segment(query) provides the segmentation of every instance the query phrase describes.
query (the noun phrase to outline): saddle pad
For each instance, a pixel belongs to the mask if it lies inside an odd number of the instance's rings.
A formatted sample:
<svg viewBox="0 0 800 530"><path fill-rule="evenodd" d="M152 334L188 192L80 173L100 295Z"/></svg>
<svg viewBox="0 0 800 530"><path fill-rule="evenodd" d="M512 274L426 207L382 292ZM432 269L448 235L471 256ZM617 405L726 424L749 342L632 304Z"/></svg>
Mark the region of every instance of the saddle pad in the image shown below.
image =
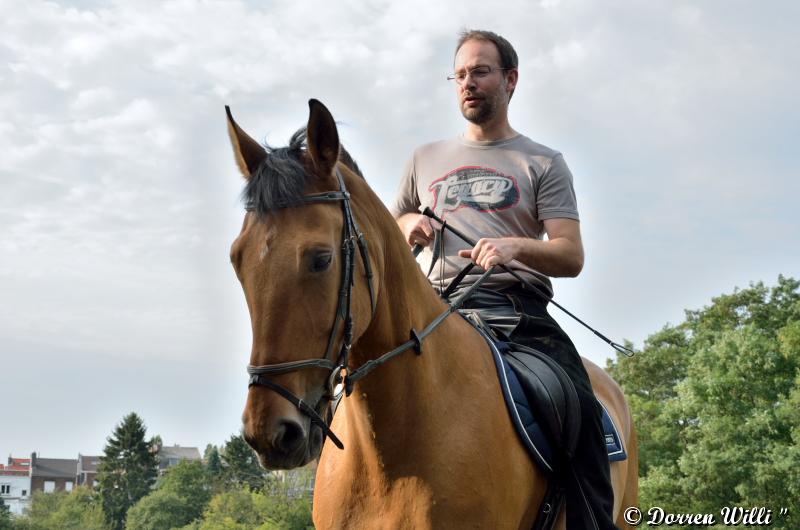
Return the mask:
<svg viewBox="0 0 800 530"><path fill-rule="evenodd" d="M481 329L477 328L487 341L491 349L499 377L504 398L514 425L524 445L536 463L547 472L553 472L553 453L550 443L541 427L537 421L519 382L516 373L505 360L494 341ZM625 460L627 456L617 427L610 416L604 404L598 401L603 409L602 423L610 462Z"/></svg>

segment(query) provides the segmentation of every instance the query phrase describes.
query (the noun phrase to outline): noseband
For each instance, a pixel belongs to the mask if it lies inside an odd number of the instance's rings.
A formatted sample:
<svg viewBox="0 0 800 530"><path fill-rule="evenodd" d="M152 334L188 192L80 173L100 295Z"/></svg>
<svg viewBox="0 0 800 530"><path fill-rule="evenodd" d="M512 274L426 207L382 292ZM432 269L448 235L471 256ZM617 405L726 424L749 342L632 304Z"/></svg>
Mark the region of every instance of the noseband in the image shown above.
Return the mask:
<svg viewBox="0 0 800 530"><path fill-rule="evenodd" d="M317 411L284 387L268 379L265 375L279 375L303 369L323 369L330 370L325 394L322 399L332 401L340 397L345 387L345 381L348 375L348 362L353 339L353 317L351 309L352 288L354 281L355 257L355 247L358 246L368 284L373 315L376 307L376 300L373 283L373 275L366 240L358 228L350 204L350 195L346 189L344 179L337 167L336 172L340 190L306 195L297 201L281 204L280 208L296 207L310 204L336 202L341 202L344 219L341 250L342 260L342 279L337 308L325 354L322 358L271 364L258 366L248 365L247 371L250 376L248 387L261 386L269 388L292 403L305 414L342 450L343 445ZM343 340L335 362L332 356L340 323L343 323Z"/></svg>

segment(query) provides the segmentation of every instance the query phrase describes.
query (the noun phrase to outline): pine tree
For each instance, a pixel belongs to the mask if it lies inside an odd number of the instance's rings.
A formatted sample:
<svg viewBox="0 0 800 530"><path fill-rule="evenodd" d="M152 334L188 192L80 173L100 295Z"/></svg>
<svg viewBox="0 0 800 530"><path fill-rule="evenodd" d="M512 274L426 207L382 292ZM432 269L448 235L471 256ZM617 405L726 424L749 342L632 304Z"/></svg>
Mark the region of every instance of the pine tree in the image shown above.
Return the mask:
<svg viewBox="0 0 800 530"><path fill-rule="evenodd" d="M134 413L129 413L116 427L112 435L107 440L98 473L99 488L104 512L111 529L122 530L128 509L140 499L149 493L157 475L157 458L150 450L151 443L145 440L146 429L140 417Z"/></svg>
<svg viewBox="0 0 800 530"><path fill-rule="evenodd" d="M221 455L225 466L225 476L227 484L239 486L247 485L252 489L262 489L264 485L264 480L266 473L259 463L256 454L245 441L242 436L234 435L226 443Z"/></svg>
<svg viewBox="0 0 800 530"><path fill-rule="evenodd" d="M207 472L211 476L213 480L217 480L222 475L223 467L219 449L214 444L208 444L204 454L204 459Z"/></svg>

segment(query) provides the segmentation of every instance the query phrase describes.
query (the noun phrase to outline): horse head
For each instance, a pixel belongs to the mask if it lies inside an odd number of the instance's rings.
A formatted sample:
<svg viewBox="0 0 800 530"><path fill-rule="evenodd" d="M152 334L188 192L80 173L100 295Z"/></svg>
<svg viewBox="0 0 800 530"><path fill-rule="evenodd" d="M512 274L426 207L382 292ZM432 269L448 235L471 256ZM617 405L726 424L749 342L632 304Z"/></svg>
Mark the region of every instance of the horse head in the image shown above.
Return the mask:
<svg viewBox="0 0 800 530"><path fill-rule="evenodd" d="M350 198L368 189L354 162L340 145L337 127L329 111L319 102L311 99L308 125L295 134L286 148L263 147L244 132L234 120L228 108L228 128L238 166L246 181L244 195L247 211L240 234L231 246L230 258L244 292L252 323L251 377L243 418L243 436L256 451L264 468L297 468L319 456L328 427L319 420L329 416L339 371L346 367L350 344L360 336L368 326L374 310L376 284L360 280L381 264L372 261L358 228L372 229L370 213L351 207Z"/></svg>

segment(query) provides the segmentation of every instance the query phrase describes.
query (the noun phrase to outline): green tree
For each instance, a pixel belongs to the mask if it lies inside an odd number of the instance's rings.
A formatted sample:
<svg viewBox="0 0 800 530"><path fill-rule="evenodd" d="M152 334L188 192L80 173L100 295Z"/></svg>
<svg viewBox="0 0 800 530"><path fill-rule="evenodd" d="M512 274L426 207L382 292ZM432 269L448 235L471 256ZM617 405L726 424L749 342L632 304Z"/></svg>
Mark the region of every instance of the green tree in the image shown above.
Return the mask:
<svg viewBox="0 0 800 530"><path fill-rule="evenodd" d="M2 498L0 498L0 530L10 530L12 527L12 523L10 511L8 507L5 504Z"/></svg>
<svg viewBox="0 0 800 530"><path fill-rule="evenodd" d="M217 487L223 483L223 479L224 469L222 459L218 447L212 444L208 444L204 453L204 461L208 475L212 483Z"/></svg>
<svg viewBox="0 0 800 530"><path fill-rule="evenodd" d="M769 289L761 283L713 299L710 307L686 313L686 321L676 326L668 326L648 339L642 352L631 359L619 357L608 365L611 375L620 382L629 398L639 434L641 506L660 506L668 511L718 514L723 506L764 506L776 512L783 506L789 509L788 517L774 517L772 528L800 528L800 342L800 282L780 276L777 285Z"/></svg>
<svg viewBox="0 0 800 530"><path fill-rule="evenodd" d="M152 451L157 453L159 449L163 446L163 440L161 436L160 435L156 435L151 438L151 439L149 443L150 446Z"/></svg>
<svg viewBox="0 0 800 530"><path fill-rule="evenodd" d="M121 530L124 526L126 515L130 507L149 493L157 474L157 458L150 450L151 443L145 440L146 429L142 420L136 413L130 413L123 418L107 441L98 471L99 490L106 519L113 530Z"/></svg>
<svg viewBox="0 0 800 530"><path fill-rule="evenodd" d="M231 486L237 486L246 485L253 489L259 489L263 488L266 474L264 470L260 465L257 456L250 446L246 443L242 436L234 435L226 442L221 455L225 468L224 475L226 483Z"/></svg>
<svg viewBox="0 0 800 530"><path fill-rule="evenodd" d="M176 466L172 468L158 481L156 489L141 500L129 510L125 529L130 530L157 530L181 527L200 517L211 497L212 488L209 482L209 476L201 462L182 461Z"/></svg>
<svg viewBox="0 0 800 530"><path fill-rule="evenodd" d="M136 504L129 509L125 524L125 530L157 530L179 528L189 523L195 518L190 515L195 511L188 500L170 491L156 491L139 500Z"/></svg>
<svg viewBox="0 0 800 530"><path fill-rule="evenodd" d="M108 529L98 496L87 487L77 487L71 493L63 492L46 493L40 492L34 493L31 506L25 516L16 518L13 522L13 528L20 530L104 530Z"/></svg>
<svg viewBox="0 0 800 530"><path fill-rule="evenodd" d="M247 485L218 494L211 500L202 520L187 526L182 530L305 530L314 528L311 516L311 503L309 498L295 499L272 497L260 491L250 490Z"/></svg>

